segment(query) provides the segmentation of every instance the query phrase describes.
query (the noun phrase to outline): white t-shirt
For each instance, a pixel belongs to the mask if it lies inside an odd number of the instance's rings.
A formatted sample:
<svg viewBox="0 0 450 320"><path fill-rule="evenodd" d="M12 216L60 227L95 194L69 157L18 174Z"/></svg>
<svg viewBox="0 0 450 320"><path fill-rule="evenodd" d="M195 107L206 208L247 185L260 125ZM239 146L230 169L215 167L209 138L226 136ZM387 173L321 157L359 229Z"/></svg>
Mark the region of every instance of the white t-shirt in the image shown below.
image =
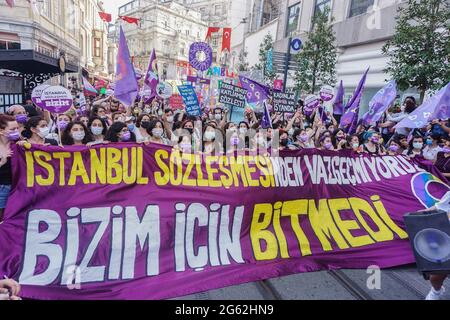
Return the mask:
<svg viewBox="0 0 450 320"><path fill-rule="evenodd" d="M424 158L431 161L435 161L438 153L442 151L442 150L443 149L438 146L434 147L430 146L426 146L423 150L422 155L423 153Z"/></svg>

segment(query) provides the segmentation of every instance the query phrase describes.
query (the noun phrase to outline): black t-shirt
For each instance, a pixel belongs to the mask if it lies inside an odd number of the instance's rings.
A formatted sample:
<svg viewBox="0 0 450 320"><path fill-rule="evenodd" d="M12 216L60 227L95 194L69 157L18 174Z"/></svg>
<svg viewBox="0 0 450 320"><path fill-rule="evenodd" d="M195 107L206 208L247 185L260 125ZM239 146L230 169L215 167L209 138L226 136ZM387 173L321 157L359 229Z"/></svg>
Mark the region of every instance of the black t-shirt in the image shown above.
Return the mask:
<svg viewBox="0 0 450 320"><path fill-rule="evenodd" d="M53 146L58 146L58 142L57 141L53 139L49 139L45 138L44 142L45 144L49 144Z"/></svg>
<svg viewBox="0 0 450 320"><path fill-rule="evenodd" d="M0 167L0 185L11 185L12 183L12 172L11 159L12 158L8 157L7 161L4 165Z"/></svg>

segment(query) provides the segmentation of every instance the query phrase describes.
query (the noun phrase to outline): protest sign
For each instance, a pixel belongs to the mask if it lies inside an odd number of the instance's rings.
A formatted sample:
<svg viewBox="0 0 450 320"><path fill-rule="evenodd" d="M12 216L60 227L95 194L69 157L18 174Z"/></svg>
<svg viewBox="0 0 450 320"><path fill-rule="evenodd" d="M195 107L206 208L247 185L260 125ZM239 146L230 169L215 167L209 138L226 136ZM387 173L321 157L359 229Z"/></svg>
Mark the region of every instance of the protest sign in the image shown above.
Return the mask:
<svg viewBox="0 0 450 320"><path fill-rule="evenodd" d="M320 96L323 101L330 101L334 98L335 92L334 88L328 85L326 85L322 87L320 91Z"/></svg>
<svg viewBox="0 0 450 320"><path fill-rule="evenodd" d="M305 98L304 105L304 111L305 115L310 116L314 110L318 107L320 103L319 98L315 95L309 95Z"/></svg>
<svg viewBox="0 0 450 320"><path fill-rule="evenodd" d="M163 299L253 281L296 273L341 268L366 268L372 264L384 268L411 263L415 261L404 227L403 214L433 206L450 189L447 185L403 156L372 157L344 151L338 152L309 149L284 153L277 157L253 155L228 157L184 154L162 145L122 144L87 148L75 146L58 147L34 145L29 149L14 145L12 164L14 180L3 223L0 227L0 243L5 244L0 251L0 275L18 280L22 287L21 294L26 299ZM76 283L81 290L72 290Z"/></svg>
<svg viewBox="0 0 450 320"><path fill-rule="evenodd" d="M191 66L195 69L200 71L204 71L208 70L212 63L213 57L212 53L212 49L208 43L202 42L196 42L191 44L189 52L189 62Z"/></svg>
<svg viewBox="0 0 450 320"><path fill-rule="evenodd" d="M173 93L173 88L170 83L164 82L159 82L156 88L156 92L158 96L164 99L167 99L171 97Z"/></svg>
<svg viewBox="0 0 450 320"><path fill-rule="evenodd" d="M190 115L196 116L200 116L201 115L201 111L197 96L195 91L192 85L180 85L182 86L178 86L178 89L186 107L186 112Z"/></svg>
<svg viewBox="0 0 450 320"><path fill-rule="evenodd" d="M290 93L274 92L273 95L273 107L275 112L288 113L295 113L296 111L296 106L295 95L294 93Z"/></svg>
<svg viewBox="0 0 450 320"><path fill-rule="evenodd" d="M169 106L173 109L171 110L183 109L183 99L181 95L177 94L173 95L169 98Z"/></svg>
<svg viewBox="0 0 450 320"><path fill-rule="evenodd" d="M73 98L71 92L67 88L60 86L51 86L44 89L41 96L42 108L47 110L53 113L63 113L69 110L72 106L73 102Z"/></svg>
<svg viewBox="0 0 450 320"><path fill-rule="evenodd" d="M219 103L224 103L222 104L228 105L239 108L245 108L246 102L247 90L230 84L225 82L222 82L220 89L219 99Z"/></svg>
<svg viewBox="0 0 450 320"><path fill-rule="evenodd" d="M31 95L31 99L34 104L35 105L40 108L43 108L44 105L41 99L42 93L43 91L49 87L51 86L49 85L47 85L43 84L45 85L40 85L34 88Z"/></svg>

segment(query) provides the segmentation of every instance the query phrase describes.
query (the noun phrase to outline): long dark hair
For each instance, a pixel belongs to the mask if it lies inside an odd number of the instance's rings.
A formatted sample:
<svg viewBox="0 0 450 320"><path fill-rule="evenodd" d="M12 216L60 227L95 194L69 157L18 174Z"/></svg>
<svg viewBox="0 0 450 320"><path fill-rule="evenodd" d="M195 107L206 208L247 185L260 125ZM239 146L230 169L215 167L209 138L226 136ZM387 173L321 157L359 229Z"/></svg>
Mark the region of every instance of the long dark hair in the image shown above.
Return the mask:
<svg viewBox="0 0 450 320"><path fill-rule="evenodd" d="M41 121L45 120L43 117L39 116L34 116L30 118L29 118L24 127L24 129L21 134L24 138L29 139L31 138L33 133L31 130L31 128L37 128L37 127Z"/></svg>
<svg viewBox="0 0 450 320"><path fill-rule="evenodd" d="M94 120L98 120L102 123L103 129L101 134L104 136L106 135L108 128L108 126L105 120L97 116L96 116L89 118L88 127L89 131L91 127Z"/></svg>
<svg viewBox="0 0 450 320"><path fill-rule="evenodd" d="M105 137L105 140L112 142L119 142L119 138L118 136L121 131L124 128L128 126L124 123L120 122L114 122L108 130ZM136 137L134 133L130 131L131 135L130 142L136 142Z"/></svg>
<svg viewBox="0 0 450 320"><path fill-rule="evenodd" d="M149 135L153 137L153 130L159 122L161 124L163 132L163 136L165 131L165 130L163 122L159 120L152 120L149 124L146 130Z"/></svg>
<svg viewBox="0 0 450 320"><path fill-rule="evenodd" d="M63 145L74 145L74 141L70 133L74 125L81 125L85 133L85 136L82 142L85 146L88 143L93 141L93 138L90 132L87 128L82 122L78 121L72 121L74 122L70 122L64 131L62 135L62 137L61 141Z"/></svg>

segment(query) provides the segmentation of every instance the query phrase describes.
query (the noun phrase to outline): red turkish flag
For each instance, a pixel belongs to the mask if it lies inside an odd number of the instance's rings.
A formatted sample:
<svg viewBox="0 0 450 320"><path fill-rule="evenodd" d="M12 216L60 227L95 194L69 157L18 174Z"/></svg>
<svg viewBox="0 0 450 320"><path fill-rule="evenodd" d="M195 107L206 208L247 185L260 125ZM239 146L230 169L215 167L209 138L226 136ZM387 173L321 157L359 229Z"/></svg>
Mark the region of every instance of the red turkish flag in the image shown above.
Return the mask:
<svg viewBox="0 0 450 320"><path fill-rule="evenodd" d="M224 28L223 31L222 46L222 50L223 52L226 48L230 53L231 51L231 35L232 29L230 28Z"/></svg>
<svg viewBox="0 0 450 320"><path fill-rule="evenodd" d="M119 16L119 18L129 23L133 23L139 26L139 23L140 19L126 16Z"/></svg>
<svg viewBox="0 0 450 320"><path fill-rule="evenodd" d="M99 12L99 15L102 20L106 22L111 22L112 20L112 15L104 12Z"/></svg>
<svg viewBox="0 0 450 320"><path fill-rule="evenodd" d="M209 40L214 32L215 33L216 33L220 31L220 28L218 27L208 27L208 31L207 33L206 40Z"/></svg>

